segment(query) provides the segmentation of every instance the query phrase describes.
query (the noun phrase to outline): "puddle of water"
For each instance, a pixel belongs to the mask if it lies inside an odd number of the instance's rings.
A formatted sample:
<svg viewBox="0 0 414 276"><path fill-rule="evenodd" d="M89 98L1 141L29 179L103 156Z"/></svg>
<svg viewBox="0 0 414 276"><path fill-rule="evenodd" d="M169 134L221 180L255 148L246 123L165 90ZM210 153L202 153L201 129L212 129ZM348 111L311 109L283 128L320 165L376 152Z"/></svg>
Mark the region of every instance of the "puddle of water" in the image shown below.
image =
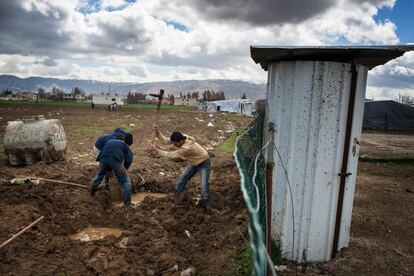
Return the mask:
<svg viewBox="0 0 414 276"><path fill-rule="evenodd" d="M77 240L85 242L89 241L105 239L104 238L111 235L118 237L122 234L123 231L121 229L104 227L90 227L85 229L78 233L68 236L72 240Z"/></svg>
<svg viewBox="0 0 414 276"><path fill-rule="evenodd" d="M144 193L140 193L134 194L131 196L131 198L132 203L139 203L143 201L146 197L161 198L163 198L167 196L167 194L161 193L148 193L142 192Z"/></svg>
<svg viewBox="0 0 414 276"><path fill-rule="evenodd" d="M133 206L134 207L139 206L143 201L146 197L159 198L163 198L167 196L168 196L168 194L160 193L153 193L141 192L143 193L132 194L131 197L131 202ZM115 207L121 207L124 205L123 203L119 201L114 201Z"/></svg>

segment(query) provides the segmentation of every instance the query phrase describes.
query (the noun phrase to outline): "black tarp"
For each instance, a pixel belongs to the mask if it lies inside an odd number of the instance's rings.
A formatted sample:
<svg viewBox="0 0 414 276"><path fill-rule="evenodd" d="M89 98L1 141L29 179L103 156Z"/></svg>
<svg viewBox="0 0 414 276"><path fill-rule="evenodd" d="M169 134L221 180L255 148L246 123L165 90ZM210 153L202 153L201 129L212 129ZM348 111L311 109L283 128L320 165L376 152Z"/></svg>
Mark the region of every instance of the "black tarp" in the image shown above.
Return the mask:
<svg viewBox="0 0 414 276"><path fill-rule="evenodd" d="M394 101L374 101L372 102L365 102L365 106L363 122L363 128L366 129L391 130L397 130L414 131L414 107L404 104L399 103Z"/></svg>

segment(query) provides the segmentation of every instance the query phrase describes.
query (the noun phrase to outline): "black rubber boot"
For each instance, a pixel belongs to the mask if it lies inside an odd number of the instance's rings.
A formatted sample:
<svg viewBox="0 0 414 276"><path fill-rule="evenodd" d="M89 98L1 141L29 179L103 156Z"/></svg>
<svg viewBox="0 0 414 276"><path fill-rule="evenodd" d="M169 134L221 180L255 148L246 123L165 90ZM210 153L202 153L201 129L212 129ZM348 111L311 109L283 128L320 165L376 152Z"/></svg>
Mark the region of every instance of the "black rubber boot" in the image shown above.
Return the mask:
<svg viewBox="0 0 414 276"><path fill-rule="evenodd" d="M184 193L182 192L176 192L174 198L174 204L177 205L181 203L183 201L184 197Z"/></svg>
<svg viewBox="0 0 414 276"><path fill-rule="evenodd" d="M93 197L94 197L96 193L96 189L91 188L90 192L90 196Z"/></svg>
<svg viewBox="0 0 414 276"><path fill-rule="evenodd" d="M199 199L199 200L196 205L198 208L202 208L204 213L207 214L208 214L208 201L207 201L203 199Z"/></svg>

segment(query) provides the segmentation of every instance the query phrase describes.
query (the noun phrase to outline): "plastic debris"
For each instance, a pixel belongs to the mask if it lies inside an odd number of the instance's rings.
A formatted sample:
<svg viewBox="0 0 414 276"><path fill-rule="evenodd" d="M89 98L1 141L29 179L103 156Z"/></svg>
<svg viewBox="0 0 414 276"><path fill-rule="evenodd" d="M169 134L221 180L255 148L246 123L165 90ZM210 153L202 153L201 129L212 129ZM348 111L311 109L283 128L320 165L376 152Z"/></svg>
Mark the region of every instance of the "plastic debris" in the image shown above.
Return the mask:
<svg viewBox="0 0 414 276"><path fill-rule="evenodd" d="M164 176L166 174L163 172L159 172L159 175Z"/></svg>
<svg viewBox="0 0 414 276"><path fill-rule="evenodd" d="M206 125L209 127L214 127L214 125L210 122Z"/></svg>
<svg viewBox="0 0 414 276"><path fill-rule="evenodd" d="M180 275L183 276L195 276L197 272L196 268L192 267L190 267L188 268L183 271L182 271Z"/></svg>
<svg viewBox="0 0 414 276"><path fill-rule="evenodd" d="M134 123L130 123L129 126L131 127L135 127L135 124Z"/></svg>
<svg viewBox="0 0 414 276"><path fill-rule="evenodd" d="M184 230L185 235L190 238L191 234L190 236L190 231L186 229L187 230Z"/></svg>
<svg viewBox="0 0 414 276"><path fill-rule="evenodd" d="M275 270L278 271L283 271L287 270L287 266L283 265L279 265L281 266L275 266Z"/></svg>
<svg viewBox="0 0 414 276"><path fill-rule="evenodd" d="M37 185L41 182L40 181L39 179L21 178L14 178L9 182L12 184L22 185L27 184L32 184Z"/></svg>

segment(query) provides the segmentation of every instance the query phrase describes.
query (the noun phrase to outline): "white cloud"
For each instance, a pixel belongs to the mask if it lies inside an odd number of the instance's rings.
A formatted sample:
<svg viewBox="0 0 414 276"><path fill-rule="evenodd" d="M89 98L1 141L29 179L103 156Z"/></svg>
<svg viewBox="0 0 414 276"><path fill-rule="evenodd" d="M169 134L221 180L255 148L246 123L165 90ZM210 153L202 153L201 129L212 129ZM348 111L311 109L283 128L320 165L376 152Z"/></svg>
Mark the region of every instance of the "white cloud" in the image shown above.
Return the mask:
<svg viewBox="0 0 414 276"><path fill-rule="evenodd" d="M351 43L366 44L394 44L399 42L394 22L375 22L373 18L382 6L394 7L395 0L337 0L333 1L317 0L307 3L312 6L307 10L304 1L260 1L251 9L245 9L250 2L187 0L141 0L131 4L121 0L106 0L94 5L86 0L18 0L0 2L0 10L10 11L0 18L0 54L4 58L0 63L0 73L23 76L38 75L54 77L92 79L108 81L137 81L141 82L177 79L222 79L226 78L265 82L267 75L250 58L249 46L254 44L271 45L328 45L337 44L345 38ZM379 78L398 82L401 87L407 87L406 78L413 78L414 56L410 54L375 70L370 75L370 87L380 87ZM295 11L298 4L304 11L291 16L286 16ZM286 11L278 17L275 7L279 8L277 12ZM371 93L384 93L374 88ZM217 14L218 7L223 9ZM261 11L263 16L258 18Z"/></svg>
<svg viewBox="0 0 414 276"><path fill-rule="evenodd" d="M114 9L122 7L126 4L125 3L123 0L103 0L101 4L102 9L107 9L112 8Z"/></svg>

